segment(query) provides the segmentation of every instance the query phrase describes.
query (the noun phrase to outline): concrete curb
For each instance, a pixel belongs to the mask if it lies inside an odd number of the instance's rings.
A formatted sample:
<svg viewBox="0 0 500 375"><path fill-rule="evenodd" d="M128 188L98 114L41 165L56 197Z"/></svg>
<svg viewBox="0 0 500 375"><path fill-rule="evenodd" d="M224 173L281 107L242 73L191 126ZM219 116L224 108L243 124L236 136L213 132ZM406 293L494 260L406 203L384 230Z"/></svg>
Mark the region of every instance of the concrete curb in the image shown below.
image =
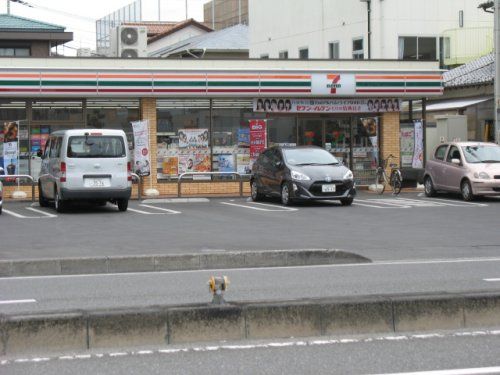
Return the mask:
<svg viewBox="0 0 500 375"><path fill-rule="evenodd" d="M105 274L110 273L145 272L197 270L262 267L275 267L354 263L366 263L371 262L368 258L352 253L331 249L303 249L301 250L272 250L250 251L231 251L220 253L195 253L189 254L155 255L112 257L15 260L6 260L0 261L0 277L40 276L49 275Z"/></svg>
<svg viewBox="0 0 500 375"><path fill-rule="evenodd" d="M26 315L0 315L0 355L37 354L63 350L77 351L115 347L133 347L149 345L159 346L189 342L299 337L377 333L391 333L451 329L470 329L500 326L500 293L481 292L472 294L426 294L371 296L346 298L310 299L276 302L237 303L218 306L208 305L156 306L140 309L131 309L96 311L82 311L52 314Z"/></svg>

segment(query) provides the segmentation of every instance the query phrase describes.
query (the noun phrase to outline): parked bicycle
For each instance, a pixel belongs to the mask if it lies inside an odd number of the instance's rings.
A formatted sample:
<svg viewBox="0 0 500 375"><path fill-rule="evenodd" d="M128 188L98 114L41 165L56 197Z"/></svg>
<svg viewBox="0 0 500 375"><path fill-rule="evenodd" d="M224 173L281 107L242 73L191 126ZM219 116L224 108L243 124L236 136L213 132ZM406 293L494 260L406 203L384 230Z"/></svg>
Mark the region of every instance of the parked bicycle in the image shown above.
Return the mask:
<svg viewBox="0 0 500 375"><path fill-rule="evenodd" d="M379 194L383 194L387 185L392 186L392 191L394 195L398 195L400 193L402 185L402 176L401 172L398 167L398 164L393 163L389 164L391 171L390 176L387 175L386 168L388 164L391 159L395 159L395 157L391 154L383 161L382 165L377 168L375 183L375 191Z"/></svg>

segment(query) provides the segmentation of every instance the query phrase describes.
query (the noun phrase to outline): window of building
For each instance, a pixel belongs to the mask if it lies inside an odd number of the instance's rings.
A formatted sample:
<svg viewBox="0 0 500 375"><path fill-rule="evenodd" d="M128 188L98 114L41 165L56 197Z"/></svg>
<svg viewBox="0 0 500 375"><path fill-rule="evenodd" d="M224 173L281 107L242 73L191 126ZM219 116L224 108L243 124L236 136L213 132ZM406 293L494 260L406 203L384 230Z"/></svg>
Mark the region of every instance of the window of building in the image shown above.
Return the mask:
<svg viewBox="0 0 500 375"><path fill-rule="evenodd" d="M329 43L329 58L332 59L338 59L340 58L339 53L339 42L337 41L335 42L333 42Z"/></svg>
<svg viewBox="0 0 500 375"><path fill-rule="evenodd" d="M269 54L261 54L260 57L262 59L269 59Z"/></svg>
<svg viewBox="0 0 500 375"><path fill-rule="evenodd" d="M280 51L279 54L279 58L282 59L288 59L288 51L286 50L284 51Z"/></svg>
<svg viewBox="0 0 500 375"><path fill-rule="evenodd" d="M268 135L268 146L277 145L297 145L297 130L296 117L292 116L284 117L281 116L277 117L271 117L267 119Z"/></svg>
<svg viewBox="0 0 500 375"><path fill-rule="evenodd" d="M363 38L355 38L357 39L353 39L352 46L352 55L353 59L364 59L364 42Z"/></svg>
<svg viewBox="0 0 500 375"><path fill-rule="evenodd" d="M300 48L299 51L299 59L308 59L309 57L308 49L307 47L305 48Z"/></svg>
<svg viewBox="0 0 500 375"><path fill-rule="evenodd" d="M15 47L8 47L4 48L0 48L0 56L19 56L23 57L30 56L30 48L20 47L19 48Z"/></svg>
<svg viewBox="0 0 500 375"><path fill-rule="evenodd" d="M399 60L436 60L437 56L437 43L435 37L399 37Z"/></svg>

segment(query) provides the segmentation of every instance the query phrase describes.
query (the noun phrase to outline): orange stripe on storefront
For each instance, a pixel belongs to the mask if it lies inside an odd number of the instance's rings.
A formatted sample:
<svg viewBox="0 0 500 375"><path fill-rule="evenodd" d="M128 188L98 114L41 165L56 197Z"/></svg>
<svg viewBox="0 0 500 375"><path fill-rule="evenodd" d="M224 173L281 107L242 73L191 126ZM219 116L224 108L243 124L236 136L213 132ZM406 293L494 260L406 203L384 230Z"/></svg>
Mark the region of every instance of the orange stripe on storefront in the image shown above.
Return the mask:
<svg viewBox="0 0 500 375"><path fill-rule="evenodd" d="M260 78L263 79L311 79L311 76L309 75L261 75Z"/></svg>
<svg viewBox="0 0 500 375"><path fill-rule="evenodd" d="M14 73L10 74L0 74L0 78L39 78L40 76L39 74L35 74L19 73Z"/></svg>
<svg viewBox="0 0 500 375"><path fill-rule="evenodd" d="M153 76L150 74L139 74L135 75L125 74L98 74L98 78L112 78L112 79L116 78L131 79L129 78L135 79L133 78L140 79L149 79Z"/></svg>
<svg viewBox="0 0 500 375"><path fill-rule="evenodd" d="M83 78L96 79L97 75L96 73L92 74L45 74L41 75L41 77L42 79L47 78Z"/></svg>
<svg viewBox="0 0 500 375"><path fill-rule="evenodd" d="M165 79L205 79L206 75L205 74L197 75L189 75L177 74L179 75L173 74L153 74L153 78L156 79L160 79L158 78Z"/></svg>

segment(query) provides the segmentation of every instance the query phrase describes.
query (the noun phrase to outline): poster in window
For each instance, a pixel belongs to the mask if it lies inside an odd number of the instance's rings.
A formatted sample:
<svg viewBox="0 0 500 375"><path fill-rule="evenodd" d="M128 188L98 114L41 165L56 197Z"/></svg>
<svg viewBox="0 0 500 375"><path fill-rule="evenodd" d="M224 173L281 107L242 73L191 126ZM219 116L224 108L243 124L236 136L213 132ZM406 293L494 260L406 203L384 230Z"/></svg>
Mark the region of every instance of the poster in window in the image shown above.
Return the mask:
<svg viewBox="0 0 500 375"><path fill-rule="evenodd" d="M209 134L208 129L181 129L178 131L179 143L179 148L184 149L208 149L209 145L208 143L209 139Z"/></svg>
<svg viewBox="0 0 500 375"><path fill-rule="evenodd" d="M219 171L222 172L234 172L235 170L234 158L233 154L221 154L219 155L218 156L218 163Z"/></svg>
<svg viewBox="0 0 500 375"><path fill-rule="evenodd" d="M164 157L162 163L162 174L172 176L174 176L178 174L178 165L179 161L178 157L174 156L170 157Z"/></svg>
<svg viewBox="0 0 500 375"><path fill-rule="evenodd" d="M250 142L250 159L252 163L257 159L260 154L266 147L267 142L266 135L266 120L259 120L249 120Z"/></svg>
<svg viewBox="0 0 500 375"><path fill-rule="evenodd" d="M18 140L18 131L19 127L17 122L5 122L3 130L3 153L2 151L4 173L8 175L14 175L18 173L18 161L19 157Z"/></svg>
<svg viewBox="0 0 500 375"><path fill-rule="evenodd" d="M194 153L180 154L178 160L178 173L180 174L188 172L208 172L211 170L210 161L210 154L196 153L192 152Z"/></svg>

